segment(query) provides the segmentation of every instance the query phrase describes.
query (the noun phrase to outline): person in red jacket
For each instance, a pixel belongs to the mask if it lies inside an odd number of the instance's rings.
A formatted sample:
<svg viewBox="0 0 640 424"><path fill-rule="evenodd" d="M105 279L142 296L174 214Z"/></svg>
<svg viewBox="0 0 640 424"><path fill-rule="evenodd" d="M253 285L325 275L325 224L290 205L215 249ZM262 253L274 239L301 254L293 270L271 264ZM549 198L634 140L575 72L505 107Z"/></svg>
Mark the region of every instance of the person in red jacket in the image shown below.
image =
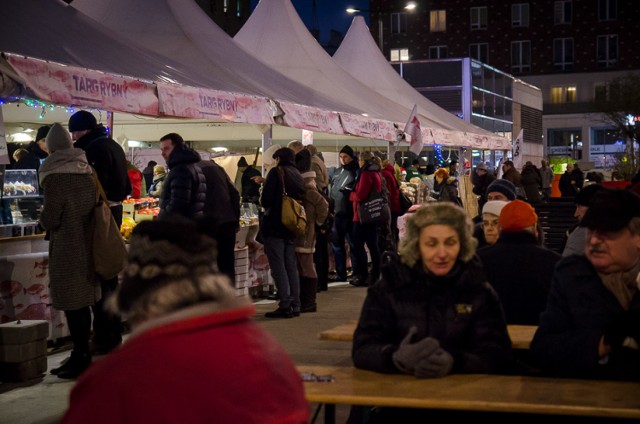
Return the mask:
<svg viewBox="0 0 640 424"><path fill-rule="evenodd" d="M129 161L127 161L127 174L130 181L132 190L130 194L131 198L138 199L147 195L146 183L142 173L136 166Z"/></svg>
<svg viewBox="0 0 640 424"><path fill-rule="evenodd" d="M149 221L138 224L132 234L127 268L123 271L124 278L112 302L132 325L132 334L124 344L102 360L93 364L81 377L71 392L69 407L62 421L66 424L85 423L243 423L303 424L309 421L309 407L305 399L303 383L290 357L268 332L252 320L256 308L244 297L236 297L228 277L217 271L215 242L200 232L198 224L182 216L158 221ZM247 404L258 399L260 404Z"/></svg>
<svg viewBox="0 0 640 424"><path fill-rule="evenodd" d="M399 186L396 178L395 177L395 171L393 165L386 160L382 164L381 174L385 181L387 187L389 199L389 205L391 213L391 229L396 247L399 241L399 234L397 224L398 218L401 214L399 195Z"/></svg>

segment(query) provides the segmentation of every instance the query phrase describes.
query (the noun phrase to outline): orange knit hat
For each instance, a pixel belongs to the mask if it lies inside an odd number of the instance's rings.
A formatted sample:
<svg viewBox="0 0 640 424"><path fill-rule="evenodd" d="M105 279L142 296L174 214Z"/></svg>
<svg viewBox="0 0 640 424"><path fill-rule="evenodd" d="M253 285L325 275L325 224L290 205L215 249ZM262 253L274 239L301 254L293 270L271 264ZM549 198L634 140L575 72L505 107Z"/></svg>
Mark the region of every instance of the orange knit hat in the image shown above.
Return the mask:
<svg viewBox="0 0 640 424"><path fill-rule="evenodd" d="M499 223L503 231L511 232L520 231L526 228L536 225L538 217L533 207L529 203L519 200L515 200L510 202L502 208L499 219Z"/></svg>

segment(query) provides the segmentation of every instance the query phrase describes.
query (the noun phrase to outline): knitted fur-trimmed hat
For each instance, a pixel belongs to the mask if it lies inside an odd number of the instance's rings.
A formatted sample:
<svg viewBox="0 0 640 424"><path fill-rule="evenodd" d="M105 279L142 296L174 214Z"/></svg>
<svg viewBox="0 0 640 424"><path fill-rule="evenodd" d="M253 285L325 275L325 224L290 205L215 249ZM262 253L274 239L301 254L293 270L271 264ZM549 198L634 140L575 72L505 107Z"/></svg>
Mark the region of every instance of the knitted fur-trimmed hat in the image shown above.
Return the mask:
<svg viewBox="0 0 640 424"><path fill-rule="evenodd" d="M492 192L497 192L501 193L506 196L510 200L516 200L516 190L515 185L511 182L507 180L503 179L499 179L492 182L487 188L486 193L487 195Z"/></svg>
<svg viewBox="0 0 640 424"><path fill-rule="evenodd" d="M182 217L173 216L159 221L146 221L139 224L133 229L127 263L123 273L123 280L118 293L117 303L120 310L126 312L139 300L151 292L179 280L191 279L210 274L219 274L216 260L217 256L217 248L214 240L202 234L195 223Z"/></svg>

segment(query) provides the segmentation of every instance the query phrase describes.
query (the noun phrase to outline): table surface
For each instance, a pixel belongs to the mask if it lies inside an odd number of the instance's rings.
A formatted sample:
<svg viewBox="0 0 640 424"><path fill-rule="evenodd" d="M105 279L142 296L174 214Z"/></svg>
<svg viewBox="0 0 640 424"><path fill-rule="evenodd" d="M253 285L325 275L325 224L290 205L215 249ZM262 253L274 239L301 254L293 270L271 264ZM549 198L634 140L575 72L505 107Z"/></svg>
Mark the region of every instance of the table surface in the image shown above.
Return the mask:
<svg viewBox="0 0 640 424"><path fill-rule="evenodd" d="M538 326L509 325L508 328L509 335L512 341L512 345L514 349L528 349ZM352 341L354 332L358 321L350 321L350 322L337 326L328 330L323 331L319 334L319 338L323 340L340 341Z"/></svg>
<svg viewBox="0 0 640 424"><path fill-rule="evenodd" d="M335 377L335 382L304 382L306 398L311 403L364 405L469 411L500 412L601 417L640 418L640 383L567 379L536 377L469 374L465 375L459 374L437 379L418 379L410 375L381 374L349 367L319 366L297 366L300 372L312 372L318 375L331 375Z"/></svg>

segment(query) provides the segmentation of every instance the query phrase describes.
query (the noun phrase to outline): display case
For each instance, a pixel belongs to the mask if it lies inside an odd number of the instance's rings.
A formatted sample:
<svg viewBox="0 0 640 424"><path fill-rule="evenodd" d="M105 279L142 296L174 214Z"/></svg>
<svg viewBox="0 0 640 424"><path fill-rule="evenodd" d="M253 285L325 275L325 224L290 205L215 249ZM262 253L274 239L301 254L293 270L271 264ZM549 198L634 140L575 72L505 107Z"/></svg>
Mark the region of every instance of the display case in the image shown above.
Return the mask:
<svg viewBox="0 0 640 424"><path fill-rule="evenodd" d="M2 188L2 195L0 199L0 238L19 237L36 235L42 232L38 225L39 216L43 203L43 197L40 193L37 174L35 168L30 170L5 170L2 174L0 181Z"/></svg>

